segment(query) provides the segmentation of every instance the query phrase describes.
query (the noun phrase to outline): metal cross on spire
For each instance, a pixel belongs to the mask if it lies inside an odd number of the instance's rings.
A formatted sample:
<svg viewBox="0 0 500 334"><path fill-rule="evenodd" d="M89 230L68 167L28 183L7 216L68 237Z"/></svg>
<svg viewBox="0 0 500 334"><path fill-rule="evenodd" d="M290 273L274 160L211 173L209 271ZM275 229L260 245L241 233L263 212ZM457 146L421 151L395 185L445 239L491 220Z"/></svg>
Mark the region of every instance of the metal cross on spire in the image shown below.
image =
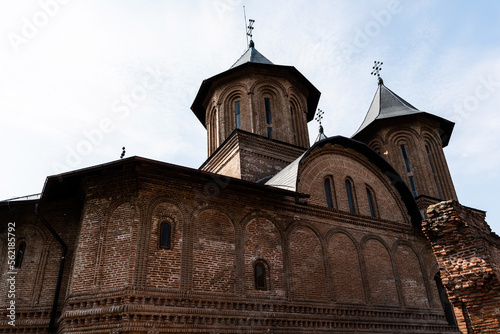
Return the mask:
<svg viewBox="0 0 500 334"><path fill-rule="evenodd" d="M319 124L320 126L322 125L322 121L324 113L321 109L318 109L316 114L315 119Z"/></svg>
<svg viewBox="0 0 500 334"><path fill-rule="evenodd" d="M250 19L249 20L249 25L247 27L247 36L249 36L251 40L252 38L252 32L254 28L253 25L255 21L256 20Z"/></svg>
<svg viewBox="0 0 500 334"><path fill-rule="evenodd" d="M380 72L382 69L383 62L375 61L374 61L373 72L372 70L371 75L376 75L374 76L380 77Z"/></svg>

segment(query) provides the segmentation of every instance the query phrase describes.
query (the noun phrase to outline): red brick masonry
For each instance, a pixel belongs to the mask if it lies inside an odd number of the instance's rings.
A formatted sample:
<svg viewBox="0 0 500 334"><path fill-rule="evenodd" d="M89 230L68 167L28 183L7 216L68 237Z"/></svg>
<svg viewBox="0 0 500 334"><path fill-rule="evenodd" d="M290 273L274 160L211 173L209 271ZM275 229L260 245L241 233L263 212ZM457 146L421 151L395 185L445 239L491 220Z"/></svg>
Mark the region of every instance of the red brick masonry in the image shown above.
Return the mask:
<svg viewBox="0 0 500 334"><path fill-rule="evenodd" d="M427 213L429 218L423 222L423 230L432 245L433 250L439 264L442 281L448 291L449 298L454 307L460 329L465 333L500 333L500 284L499 280L500 268L500 238L493 232L484 220L484 215L465 207L454 201L445 201L429 207Z"/></svg>

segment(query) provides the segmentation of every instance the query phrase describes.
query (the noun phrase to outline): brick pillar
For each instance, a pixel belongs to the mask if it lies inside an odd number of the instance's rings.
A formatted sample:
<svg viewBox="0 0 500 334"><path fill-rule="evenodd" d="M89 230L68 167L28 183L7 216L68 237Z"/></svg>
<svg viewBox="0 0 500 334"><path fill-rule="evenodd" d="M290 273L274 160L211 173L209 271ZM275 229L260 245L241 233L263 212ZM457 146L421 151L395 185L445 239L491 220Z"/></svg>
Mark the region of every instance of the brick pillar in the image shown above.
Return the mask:
<svg viewBox="0 0 500 334"><path fill-rule="evenodd" d="M500 238L493 232L485 221L483 215L454 201L446 201L431 206L427 209L428 219L422 222L422 227L424 232L431 244L439 266L442 283L446 287L450 301L454 307L460 329L464 333L500 333Z"/></svg>

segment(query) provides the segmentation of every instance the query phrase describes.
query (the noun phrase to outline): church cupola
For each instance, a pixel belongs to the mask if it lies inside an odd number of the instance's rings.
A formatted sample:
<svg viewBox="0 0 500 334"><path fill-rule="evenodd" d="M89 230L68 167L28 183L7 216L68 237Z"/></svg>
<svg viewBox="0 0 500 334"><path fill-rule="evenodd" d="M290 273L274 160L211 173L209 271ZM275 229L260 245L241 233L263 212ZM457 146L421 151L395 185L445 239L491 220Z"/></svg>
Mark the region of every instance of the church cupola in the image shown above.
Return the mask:
<svg viewBox="0 0 500 334"><path fill-rule="evenodd" d="M416 199L418 206L422 210L428 206L442 200L457 199L454 187L444 154L443 148L447 146L453 129L454 123L435 115L421 111L403 99L385 86L383 80L379 77L377 91L363 122L352 138L365 143L388 161L398 172L405 181Z"/></svg>
<svg viewBox="0 0 500 334"><path fill-rule="evenodd" d="M294 66L275 65L255 48L255 43L251 40L247 50L228 70L203 81L191 108L197 117L207 130L208 159L200 169L253 181L257 181L272 176L310 147L307 123L313 119L319 99L320 93Z"/></svg>

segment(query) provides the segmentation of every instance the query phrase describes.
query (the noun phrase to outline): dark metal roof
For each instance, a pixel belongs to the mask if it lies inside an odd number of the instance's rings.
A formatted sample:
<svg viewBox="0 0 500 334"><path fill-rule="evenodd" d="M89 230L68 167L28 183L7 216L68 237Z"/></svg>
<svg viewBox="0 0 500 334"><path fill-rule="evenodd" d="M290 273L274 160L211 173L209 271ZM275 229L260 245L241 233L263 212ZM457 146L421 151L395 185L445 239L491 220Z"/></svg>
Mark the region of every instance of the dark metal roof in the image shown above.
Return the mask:
<svg viewBox="0 0 500 334"><path fill-rule="evenodd" d="M229 68L233 68L248 62L251 63L272 64L274 64L264 56L257 50L256 50L254 46L255 46L253 41L250 41L249 47L245 53Z"/></svg>
<svg viewBox="0 0 500 334"><path fill-rule="evenodd" d="M414 198L411 192L404 181L393 167L384 159L367 145L361 142L341 136L334 136L317 142L303 154L264 184L270 186L296 192L300 181L299 173L302 161L316 149L322 147L326 144L336 145L337 144L346 148L350 148L363 155L371 162L375 164L380 170L389 180L399 193L406 207L411 218L412 223L416 225L420 225L422 218Z"/></svg>
<svg viewBox="0 0 500 334"><path fill-rule="evenodd" d="M382 80L380 79L376 93L363 122L357 131L353 134L352 138L354 138L371 125L380 120L415 115L422 115L440 120L442 132L440 131L443 147L447 146L453 129L454 123L435 115L422 111L421 111L409 103L385 86Z"/></svg>
<svg viewBox="0 0 500 334"><path fill-rule="evenodd" d="M135 156L130 157L94 166L47 177L44 186L41 197L42 200L57 196L66 198L80 191L82 186L81 179L86 176L94 174L101 174L105 171L110 172L119 173L123 171L128 167L134 168L134 166L145 165L159 168L165 170L167 175L172 175L183 176L188 180L195 182L205 182L208 180L213 181L214 179L222 177L229 181L228 188L244 188L245 191L250 190L258 191L267 195L272 194L294 197L307 197L307 195L276 188L249 181L216 174L191 168Z"/></svg>

